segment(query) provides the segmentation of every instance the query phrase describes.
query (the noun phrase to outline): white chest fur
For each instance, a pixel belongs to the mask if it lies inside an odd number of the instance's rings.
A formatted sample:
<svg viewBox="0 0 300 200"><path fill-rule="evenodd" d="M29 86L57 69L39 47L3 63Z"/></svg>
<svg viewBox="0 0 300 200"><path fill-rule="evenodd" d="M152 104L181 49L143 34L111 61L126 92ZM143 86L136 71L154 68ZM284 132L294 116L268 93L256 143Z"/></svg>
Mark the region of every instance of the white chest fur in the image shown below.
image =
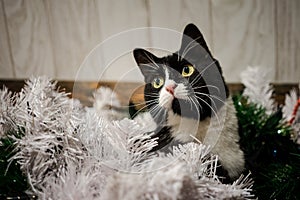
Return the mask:
<svg viewBox="0 0 300 200"><path fill-rule="evenodd" d="M203 142L203 140L210 124L210 118L208 118L204 120L199 122L200 121L190 118L182 117L178 115L173 113L173 111L169 111L168 114L168 126L172 127L171 131L174 138L182 142L190 142L194 140L193 137L198 137L196 138Z"/></svg>
<svg viewBox="0 0 300 200"><path fill-rule="evenodd" d="M243 151L241 151L238 141L239 141L238 127L237 120L233 103L230 96L226 101L226 103L218 112L218 117L208 118L202 121L186 118L180 116L175 114L171 111L169 112L168 121L168 125L171 127L172 135L176 140L183 142L188 142L193 141L193 137L191 135L195 137L206 145L211 146L211 152L219 156L219 159L223 166L228 172L230 177L235 178L244 170L244 164L245 164Z"/></svg>

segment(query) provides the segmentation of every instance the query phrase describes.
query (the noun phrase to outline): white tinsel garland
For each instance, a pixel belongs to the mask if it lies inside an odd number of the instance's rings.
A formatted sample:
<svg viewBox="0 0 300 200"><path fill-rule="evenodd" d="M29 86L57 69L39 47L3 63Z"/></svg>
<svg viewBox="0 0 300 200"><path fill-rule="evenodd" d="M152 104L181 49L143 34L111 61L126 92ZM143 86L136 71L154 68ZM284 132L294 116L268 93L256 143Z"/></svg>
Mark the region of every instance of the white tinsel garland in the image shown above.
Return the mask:
<svg viewBox="0 0 300 200"><path fill-rule="evenodd" d="M123 110L116 94L109 88L105 87L101 87L97 89L96 89L93 94L93 108L97 113L100 116L104 119L109 121L116 120L120 120L126 117L128 117L127 113Z"/></svg>
<svg viewBox="0 0 300 200"><path fill-rule="evenodd" d="M259 105L266 109L266 114L270 114L274 111L275 107L275 103L274 99L272 99L273 88L270 84L270 79L267 74L267 71L264 70L258 67L248 67L246 70L241 73L241 82L244 84L245 88L243 92L243 95L248 97L250 101Z"/></svg>
<svg viewBox="0 0 300 200"><path fill-rule="evenodd" d="M96 199L100 199L103 191L106 184L107 177L111 172L108 171L99 164L99 162L92 158L87 158L82 162L75 162L71 160L66 160L66 167L64 171L60 173L60 176L54 177L47 177L46 181L47 183L42 187L42 191L39 196L42 199L63 200L86 199L91 200Z"/></svg>
<svg viewBox="0 0 300 200"><path fill-rule="evenodd" d="M125 171L134 171L137 166L138 168L139 161L144 160L150 150L156 145L156 141L150 138L150 135L146 134L140 126L134 120L125 119L118 121L113 121L109 123L105 120L100 117L92 110L88 109L86 113L85 122L79 127L78 131L78 135L81 140L85 146L90 155L95 157L100 162L108 167L112 168L116 170Z"/></svg>
<svg viewBox="0 0 300 200"><path fill-rule="evenodd" d="M1 91L0 89L0 137L4 137L4 134L10 130L11 129L15 128L15 120L16 122L15 114L14 114L16 109L14 105L15 97L12 93L13 92L8 91L8 89L4 87Z"/></svg>
<svg viewBox="0 0 300 200"><path fill-rule="evenodd" d="M66 163L66 159L71 159L77 162L83 159L85 153L82 150L82 145L79 139L75 137L74 133L80 122L81 110L80 106L75 104L73 100L67 97L66 93L55 91L55 83L50 82L50 79L40 77L38 78L33 78L26 82L25 86L16 98L15 107L15 122L24 132L24 136L20 138L14 138L16 146L16 154L10 159L15 159L20 165L22 170L27 176L32 189L35 193L39 193L41 187L46 184L45 180L49 177L55 176L59 176L61 171L65 168Z"/></svg>
<svg viewBox="0 0 300 200"><path fill-rule="evenodd" d="M176 147L167 155L162 153L155 155L148 152L156 143L145 129L145 123L128 119L110 121L98 115L96 110L92 108L83 109L81 105L76 101L68 98L66 93L58 92L54 83L50 79L39 77L30 79L20 93L12 95L5 89L0 93L1 111L1 131L6 132L7 124L11 128L22 130L24 135L20 137L15 137L16 154L11 158L17 160L31 185L31 190L41 199L187 199L244 199L251 198L251 184L242 178L230 186L221 184L216 174L217 157L209 154L209 148L202 144L190 143Z"/></svg>

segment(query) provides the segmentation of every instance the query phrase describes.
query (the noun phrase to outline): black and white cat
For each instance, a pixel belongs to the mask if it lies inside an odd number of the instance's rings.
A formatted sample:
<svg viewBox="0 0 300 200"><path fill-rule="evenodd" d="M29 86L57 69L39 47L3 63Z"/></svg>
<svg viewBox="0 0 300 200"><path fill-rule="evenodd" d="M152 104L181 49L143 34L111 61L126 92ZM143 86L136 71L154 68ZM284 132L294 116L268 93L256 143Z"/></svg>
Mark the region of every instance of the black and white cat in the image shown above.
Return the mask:
<svg viewBox="0 0 300 200"><path fill-rule="evenodd" d="M203 36L195 25L189 24L184 29L181 46L179 50L171 55L160 58L143 49L135 49L133 53L136 61L144 77L145 83L145 87L144 96L147 107L157 125L154 137L158 137L158 144L153 150L161 149L172 141L187 142L193 141L196 138L205 144L211 147L211 152L219 156L219 160L231 179L238 177L244 169L245 164L243 151L239 147L238 123L235 113L235 109L226 84L222 75L222 71L219 62L212 56L204 39Z"/></svg>

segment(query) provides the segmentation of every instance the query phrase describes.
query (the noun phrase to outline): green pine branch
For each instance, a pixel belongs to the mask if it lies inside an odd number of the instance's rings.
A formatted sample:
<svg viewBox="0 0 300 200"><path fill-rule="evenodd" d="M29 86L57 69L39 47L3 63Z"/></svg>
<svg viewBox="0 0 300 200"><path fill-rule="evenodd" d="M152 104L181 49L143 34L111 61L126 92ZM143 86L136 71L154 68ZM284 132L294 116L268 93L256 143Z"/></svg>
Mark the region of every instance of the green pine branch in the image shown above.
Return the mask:
<svg viewBox="0 0 300 200"><path fill-rule="evenodd" d="M9 162L10 158L15 154L14 136L16 138L20 138L24 136L24 130L20 128L17 130L12 130L6 133L6 136L0 139L1 143L0 148L0 199L9 198L14 198L29 199L28 195L25 192L29 187L26 176L21 172L20 167L16 160Z"/></svg>
<svg viewBox="0 0 300 200"><path fill-rule="evenodd" d="M254 192L259 199L300 199L300 155L299 146L291 140L292 128L282 120L282 114L280 109L276 112L268 116L265 109L253 103L249 103L245 97L239 96L233 97L239 123L240 141L241 146L245 153L246 163L248 169L252 172L254 180Z"/></svg>

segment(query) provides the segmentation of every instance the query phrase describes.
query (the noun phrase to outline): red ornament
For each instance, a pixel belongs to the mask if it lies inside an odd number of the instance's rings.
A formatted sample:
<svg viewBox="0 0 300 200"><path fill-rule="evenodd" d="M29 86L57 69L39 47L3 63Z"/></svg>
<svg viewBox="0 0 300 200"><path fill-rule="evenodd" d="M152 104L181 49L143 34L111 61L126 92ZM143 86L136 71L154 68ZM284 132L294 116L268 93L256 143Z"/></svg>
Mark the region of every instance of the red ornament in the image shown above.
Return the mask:
<svg viewBox="0 0 300 200"><path fill-rule="evenodd" d="M293 123L296 117L296 115L300 105L300 98L299 98L295 106L294 107L292 115L292 117L289 121L290 124L294 124Z"/></svg>

